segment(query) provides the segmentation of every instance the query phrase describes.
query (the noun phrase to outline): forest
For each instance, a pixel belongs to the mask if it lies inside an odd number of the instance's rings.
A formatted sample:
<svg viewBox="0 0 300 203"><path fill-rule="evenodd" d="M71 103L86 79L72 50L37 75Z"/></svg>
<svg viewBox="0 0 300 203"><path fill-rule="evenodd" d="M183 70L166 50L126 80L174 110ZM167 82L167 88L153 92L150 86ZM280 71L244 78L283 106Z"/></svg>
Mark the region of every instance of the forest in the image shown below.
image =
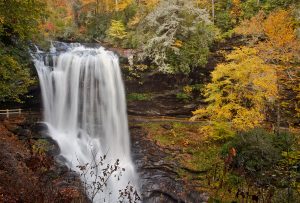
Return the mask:
<svg viewBox="0 0 300 203"><path fill-rule="evenodd" d="M89 193L70 189L53 191L48 188L40 191L46 177L50 170L59 170L47 164L53 157L48 153L53 143L47 139L33 136L33 132L25 138L19 135L36 124L35 118L40 121L42 117L42 106L39 79L32 57L36 48L46 53L56 43L60 42L68 44L79 43L88 46L102 46L118 55L126 93L127 110L131 137L131 149L140 179L146 181L157 173L164 179L167 172L172 186L162 183L155 192L149 192L151 186L142 186L140 190L143 202L282 202L293 203L300 202L300 2L296 0L0 0L0 110L19 108L32 111L38 111L38 116L26 115L20 124L20 118L0 119L0 171L0 202L92 202L91 198L87 201ZM23 146L28 149L21 152L21 147L11 151L11 156L21 153L24 160L30 160L29 172L24 173L25 169L16 170L15 175L22 176L16 190L10 182L9 168L18 166L8 163L7 155L11 146ZM30 178L35 179L30 188L21 192ZM139 198L134 200L127 196L126 188L124 193L129 202L140 202ZM146 150L142 164L138 160L144 148ZM153 171L147 178L143 176L150 167ZM180 187L172 192L167 187ZM39 195L43 199L38 199L33 193ZM200 195L196 198L192 197L194 193ZM143 184L152 185L151 181Z"/></svg>

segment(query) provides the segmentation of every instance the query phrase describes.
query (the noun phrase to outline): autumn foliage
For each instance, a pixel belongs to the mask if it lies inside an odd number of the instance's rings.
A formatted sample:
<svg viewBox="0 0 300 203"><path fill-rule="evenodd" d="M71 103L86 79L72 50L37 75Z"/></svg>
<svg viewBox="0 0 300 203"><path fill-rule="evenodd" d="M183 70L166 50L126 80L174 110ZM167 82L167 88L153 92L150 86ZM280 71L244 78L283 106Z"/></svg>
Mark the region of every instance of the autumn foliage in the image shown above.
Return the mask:
<svg viewBox="0 0 300 203"><path fill-rule="evenodd" d="M210 120L222 122L232 122L234 128L238 130L246 130L260 126L266 118L265 110L270 103L274 102L277 96L277 83L276 73L272 66L265 63L258 55L258 51L254 48L242 47L243 48L238 48L226 57L228 62L223 64L219 64L212 73L212 82L207 85L205 91L206 101L209 105L204 109L200 109L194 112L194 118L209 117Z"/></svg>

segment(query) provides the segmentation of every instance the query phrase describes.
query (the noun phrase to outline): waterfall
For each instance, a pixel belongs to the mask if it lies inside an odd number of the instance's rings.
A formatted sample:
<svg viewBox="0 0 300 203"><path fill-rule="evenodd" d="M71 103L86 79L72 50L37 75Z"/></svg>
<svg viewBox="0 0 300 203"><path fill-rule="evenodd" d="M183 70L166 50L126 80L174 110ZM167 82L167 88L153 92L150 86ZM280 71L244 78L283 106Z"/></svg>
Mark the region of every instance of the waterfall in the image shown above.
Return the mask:
<svg viewBox="0 0 300 203"><path fill-rule="evenodd" d="M119 195L119 190L124 189L129 181L137 190L137 177L131 157L130 152L130 142L126 109L125 92L118 60L118 57L113 53L101 47L95 48L88 48L79 44L69 44L56 42L48 54L38 50L33 56L35 65L38 73L42 94L44 109L44 121L47 125L49 130L49 134L58 144L61 151L61 155L65 160L68 167L78 172L81 172L77 166L93 162L94 155L106 156L105 162L114 163L118 158L120 161L120 167L125 169L120 178L114 177L119 171L110 177L108 183L103 192L99 191L93 202L117 202ZM89 169L87 177L83 180L92 184L93 179L88 177L90 172L100 171L102 175L102 168Z"/></svg>

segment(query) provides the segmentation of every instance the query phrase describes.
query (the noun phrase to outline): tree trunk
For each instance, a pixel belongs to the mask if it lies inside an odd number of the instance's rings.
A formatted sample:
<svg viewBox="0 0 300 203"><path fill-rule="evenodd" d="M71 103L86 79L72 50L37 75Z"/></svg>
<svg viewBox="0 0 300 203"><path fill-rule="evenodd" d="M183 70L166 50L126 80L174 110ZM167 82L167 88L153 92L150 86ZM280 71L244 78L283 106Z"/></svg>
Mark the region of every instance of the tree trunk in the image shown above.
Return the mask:
<svg viewBox="0 0 300 203"><path fill-rule="evenodd" d="M74 21L77 27L79 28L80 26L79 18L80 12L80 4L79 0L72 0L71 3L72 3L72 7L74 14Z"/></svg>
<svg viewBox="0 0 300 203"><path fill-rule="evenodd" d="M212 0L212 20L214 24L215 16L215 2L216 1Z"/></svg>
<svg viewBox="0 0 300 203"><path fill-rule="evenodd" d="M277 106L277 115L276 130L276 134L279 135L280 131L280 125L281 121L279 120L281 120L280 111L280 102L278 99Z"/></svg>

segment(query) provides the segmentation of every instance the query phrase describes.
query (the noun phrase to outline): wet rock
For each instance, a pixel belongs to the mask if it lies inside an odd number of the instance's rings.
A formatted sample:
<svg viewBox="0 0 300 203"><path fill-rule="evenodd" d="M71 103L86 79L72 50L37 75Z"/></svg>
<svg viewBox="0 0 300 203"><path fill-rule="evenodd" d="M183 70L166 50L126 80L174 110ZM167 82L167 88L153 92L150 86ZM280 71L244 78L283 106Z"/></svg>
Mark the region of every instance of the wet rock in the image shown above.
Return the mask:
<svg viewBox="0 0 300 203"><path fill-rule="evenodd" d="M48 127L45 123L39 122L37 122L33 124L30 128L32 130L34 138L35 137L49 137L48 131Z"/></svg>
<svg viewBox="0 0 300 203"><path fill-rule="evenodd" d="M205 193L200 194L197 192L191 191L190 196L193 201L193 202L197 202L202 203L208 202L209 198L209 195Z"/></svg>
<svg viewBox="0 0 300 203"><path fill-rule="evenodd" d="M19 131L15 134L21 137L23 137L27 138L31 137L31 131L28 129L19 129L21 130L17 130Z"/></svg>
<svg viewBox="0 0 300 203"><path fill-rule="evenodd" d="M48 130L48 126L44 123L40 122L37 122L33 124L31 128L31 130L34 132L38 132L36 133L46 131Z"/></svg>
<svg viewBox="0 0 300 203"><path fill-rule="evenodd" d="M207 197L204 193L200 193L191 187L181 180L177 172L179 164L173 159L170 159L171 154L167 151L163 150L157 145L153 142L147 139L146 135L147 133L141 128L131 126L130 129L132 140L132 152L140 179L140 187L143 199L143 202L148 203L175 203L179 202L190 203L196 203L207 202ZM166 126L164 127L170 128L170 126Z"/></svg>
<svg viewBox="0 0 300 203"><path fill-rule="evenodd" d="M66 173L70 170L69 169L66 165L66 159L62 156L58 155L60 156L56 156L55 159L54 157L57 168L57 173L61 175Z"/></svg>
<svg viewBox="0 0 300 203"><path fill-rule="evenodd" d="M60 149L58 143L50 137L45 137L47 138L43 138L48 142L48 147L47 152L48 156L54 156L54 157L59 155L60 153Z"/></svg>
<svg viewBox="0 0 300 203"><path fill-rule="evenodd" d="M160 126L167 130L170 130L174 127L172 125L168 124L163 124Z"/></svg>

